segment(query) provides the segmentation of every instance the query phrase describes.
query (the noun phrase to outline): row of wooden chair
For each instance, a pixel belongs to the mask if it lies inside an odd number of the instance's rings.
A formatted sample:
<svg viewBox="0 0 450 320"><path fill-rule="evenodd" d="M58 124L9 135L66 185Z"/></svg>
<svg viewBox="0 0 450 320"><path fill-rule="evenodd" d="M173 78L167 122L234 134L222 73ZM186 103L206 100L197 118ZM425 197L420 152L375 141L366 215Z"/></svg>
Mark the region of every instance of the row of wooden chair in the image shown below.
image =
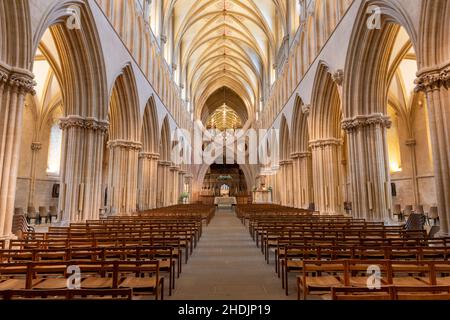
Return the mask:
<svg viewBox="0 0 450 320"><path fill-rule="evenodd" d="M46 290L25 290L6 290L0 291L0 300L34 300L38 299L43 300L84 300L88 299L103 300L132 300L133 296L133 289L68 289Z"/></svg>
<svg viewBox="0 0 450 320"><path fill-rule="evenodd" d="M42 297L51 295L59 290L67 290L67 280L70 275L66 268L72 265L80 268L82 277L80 285L82 292L77 296L82 298L89 295L84 290L107 290L130 289L134 297L142 291L155 295L155 299L164 299L164 279L168 282L169 296L175 287L175 280L182 273L182 261L187 261L201 237L203 222L210 218L212 208L194 206L195 211L178 210L174 207L170 210L155 211L149 214L144 213L125 217L109 217L99 220L91 220L84 223L73 223L66 227L58 227L50 226L48 232L23 232L19 239L9 240L8 249L0 249L0 291L6 299L12 299L21 295ZM62 292L56 296L69 299L79 292L73 291L66 293ZM124 294L117 295L113 292L105 291L103 296L125 298ZM102 297L102 292L97 296L94 291L93 298ZM35 294L36 291L43 292L42 295Z"/></svg>
<svg viewBox="0 0 450 320"><path fill-rule="evenodd" d="M167 274L169 281L168 285L169 289L169 295L173 294L171 289L175 289L175 278L180 276L181 270L180 264L176 261L181 261L181 257L180 253L172 247L160 246L139 246L137 247L119 247L97 248L67 249L38 249L16 250L0 250L0 263L42 262L47 262L82 261L95 262L118 261L137 261L158 260L160 263L160 271ZM59 288L50 288L54 290Z"/></svg>
<svg viewBox="0 0 450 320"><path fill-rule="evenodd" d="M310 282L305 287L302 277L297 277L299 298L302 292L305 298L311 293L315 293L315 286L323 291L331 292L330 282L338 287L357 287L364 286L368 278L367 274L361 275L370 266L379 263L390 263L389 275L384 274L388 279L394 277L395 283L385 281L383 285L393 286L403 281L402 285L419 286L445 284L449 270L450 238L429 239L426 231L419 228L408 230L402 225L389 226L381 222L371 222L342 215L334 216L322 216L312 212L293 210L272 206L257 205L237 207L238 215L248 226L249 232L269 264L271 252L275 254L275 270L282 283L282 287L288 296L289 273L306 273ZM415 269L399 273L397 267L397 262L405 269L415 263L433 264L422 268L422 274ZM351 269L350 264L356 265L359 261L366 269L359 270ZM305 264L317 267L315 271L305 269ZM428 281L423 281L424 274L429 276ZM359 271L359 279L355 278ZM347 281L348 276L352 282Z"/></svg>
<svg viewBox="0 0 450 320"><path fill-rule="evenodd" d="M415 286L411 287L407 286L385 286L373 289L365 287L333 287L331 290L331 299L334 300L353 301L376 300L401 300L416 301L433 300L431 301L443 300L447 301L450 300L450 286L421 286L419 287Z"/></svg>
<svg viewBox="0 0 450 320"><path fill-rule="evenodd" d="M289 245L285 246L279 246L276 264L276 271L282 283L282 287L287 295L289 294L289 273L301 273L303 270L303 260L311 260L320 261L344 259L377 260L383 259L395 261L433 261L435 260L450 261L450 247L422 247L386 246L382 247L376 246L354 246L350 245L330 246L294 245Z"/></svg>
<svg viewBox="0 0 450 320"><path fill-rule="evenodd" d="M413 214L417 214L424 215L429 225L431 225L430 221L433 221L434 225L436 224L439 219L438 209L436 206L432 206L429 208L429 212L425 212L424 207L423 205L416 205L414 209L412 205L406 205L402 210L402 206L399 204L395 204L393 210L393 215L397 217L399 221L404 221L410 216Z"/></svg>
<svg viewBox="0 0 450 320"><path fill-rule="evenodd" d="M30 224L45 224L57 221L58 215L57 209L55 206L51 206L48 208L40 205L38 212L33 206L29 206L26 213L22 207L15 208L15 215L24 215Z"/></svg>
<svg viewBox="0 0 450 320"><path fill-rule="evenodd" d="M333 288L345 287L372 288L387 286L423 287L428 286L450 286L450 261L411 261L377 260L345 260L338 260L323 261L313 260L302 260L302 275L297 277L298 299L306 299L310 293L314 293L329 294Z"/></svg>
<svg viewBox="0 0 450 320"><path fill-rule="evenodd" d="M135 296L141 293L154 295L156 300L160 299L164 299L164 278L160 274L160 261L156 260L152 261L98 261L92 262L81 260L83 261L43 262L9 263L5 264L0 264L0 274L4 280L0 284L0 291L9 290L46 290L79 289L78 286L82 289L93 289L97 290L108 289L132 289ZM74 270L78 270L79 274L74 273Z"/></svg>

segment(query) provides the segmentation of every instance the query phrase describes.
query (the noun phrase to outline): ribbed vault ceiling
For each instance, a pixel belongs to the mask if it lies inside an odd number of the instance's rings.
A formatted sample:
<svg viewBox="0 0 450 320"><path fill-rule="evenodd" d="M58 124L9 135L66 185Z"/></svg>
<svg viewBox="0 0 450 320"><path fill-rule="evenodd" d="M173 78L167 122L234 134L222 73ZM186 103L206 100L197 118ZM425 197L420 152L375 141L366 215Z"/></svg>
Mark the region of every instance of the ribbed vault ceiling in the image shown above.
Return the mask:
<svg viewBox="0 0 450 320"><path fill-rule="evenodd" d="M166 13L165 21L171 21L170 29L166 26L168 33L173 34L173 63L178 65L180 74L187 87L189 97L195 107L195 117L201 120L203 109L209 97L219 89L225 86L234 91L244 102L248 115L254 115L256 106L259 102L260 92L264 80L271 69L270 62L276 52L283 37L285 25L280 21L284 21L284 2L272 0L174 0L168 3L165 9Z"/></svg>

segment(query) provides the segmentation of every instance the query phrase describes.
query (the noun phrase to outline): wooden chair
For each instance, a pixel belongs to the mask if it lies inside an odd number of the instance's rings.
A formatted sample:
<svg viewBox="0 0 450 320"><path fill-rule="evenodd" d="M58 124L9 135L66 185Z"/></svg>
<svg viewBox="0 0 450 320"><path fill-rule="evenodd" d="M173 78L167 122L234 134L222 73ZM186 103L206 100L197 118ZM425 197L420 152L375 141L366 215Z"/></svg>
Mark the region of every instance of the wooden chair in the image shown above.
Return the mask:
<svg viewBox="0 0 450 320"><path fill-rule="evenodd" d="M132 289L115 289L93 290L87 290L83 289L77 290L64 289L60 290L10 290L0 291L0 300L27 300L46 299L55 300L59 299L70 300L80 300L91 299L95 300L99 299L104 300L132 300L133 294Z"/></svg>
<svg viewBox="0 0 450 320"><path fill-rule="evenodd" d="M50 206L49 209L50 222L53 223L57 221L58 217L57 207L55 206Z"/></svg>
<svg viewBox="0 0 450 320"><path fill-rule="evenodd" d="M415 213L420 214L425 214L424 207L423 205L417 205L414 211Z"/></svg>
<svg viewBox="0 0 450 320"><path fill-rule="evenodd" d="M401 208L401 205L399 204L395 204L393 210L393 216L397 216L398 220L398 221L402 221L403 220L403 216Z"/></svg>
<svg viewBox="0 0 450 320"><path fill-rule="evenodd" d="M438 209L436 206L431 206L427 217L427 220L430 225L430 220L433 220L433 225L436 225L438 220L439 220Z"/></svg>
<svg viewBox="0 0 450 320"><path fill-rule="evenodd" d="M450 286L421 286L417 287L395 286L392 287L393 291L393 298L396 300L413 300L417 301L430 300L450 300Z"/></svg>
<svg viewBox="0 0 450 320"><path fill-rule="evenodd" d="M35 208L35 207L32 206L28 206L27 211L27 218L30 224L36 224L37 222L38 217L38 213Z"/></svg>
<svg viewBox="0 0 450 320"><path fill-rule="evenodd" d="M393 290L391 286L385 286L378 289L370 289L366 287L334 287L331 289L332 295L332 300L354 301L375 300L394 300Z"/></svg>
<svg viewBox="0 0 450 320"><path fill-rule="evenodd" d="M160 299L164 301L164 278L160 276L159 261L138 261L131 263L115 262L115 272L119 273L121 277L125 277L118 287L121 288L128 288L133 289L134 295L138 292L149 292L154 295L156 300Z"/></svg>
<svg viewBox="0 0 450 320"><path fill-rule="evenodd" d="M309 293L316 292L326 293L331 292L331 288L336 287L343 287L347 281L345 279L347 267L346 261L318 261L306 260L303 261L302 276L297 276L298 298L299 301L302 296L305 301Z"/></svg>
<svg viewBox="0 0 450 320"><path fill-rule="evenodd" d="M40 224L46 224L48 222L49 218L49 213L46 207L41 206L40 208L39 206L39 212Z"/></svg>

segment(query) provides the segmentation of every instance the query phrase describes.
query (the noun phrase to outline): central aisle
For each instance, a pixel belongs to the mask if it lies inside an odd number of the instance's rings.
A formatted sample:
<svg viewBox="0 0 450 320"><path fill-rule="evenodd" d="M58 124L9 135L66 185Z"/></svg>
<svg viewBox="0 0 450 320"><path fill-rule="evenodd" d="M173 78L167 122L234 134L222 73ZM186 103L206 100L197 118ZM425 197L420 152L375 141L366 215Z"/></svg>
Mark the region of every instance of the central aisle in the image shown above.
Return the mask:
<svg viewBox="0 0 450 320"><path fill-rule="evenodd" d="M269 265L265 262L264 257L259 249L252 240L247 228L243 225L231 210L220 209L208 226L204 228L202 237L187 265L183 265L183 271L181 277L177 279L176 286L173 296L168 298L174 300L290 300L296 299L296 293L292 292L289 297L285 296L280 281L276 275L273 263Z"/></svg>

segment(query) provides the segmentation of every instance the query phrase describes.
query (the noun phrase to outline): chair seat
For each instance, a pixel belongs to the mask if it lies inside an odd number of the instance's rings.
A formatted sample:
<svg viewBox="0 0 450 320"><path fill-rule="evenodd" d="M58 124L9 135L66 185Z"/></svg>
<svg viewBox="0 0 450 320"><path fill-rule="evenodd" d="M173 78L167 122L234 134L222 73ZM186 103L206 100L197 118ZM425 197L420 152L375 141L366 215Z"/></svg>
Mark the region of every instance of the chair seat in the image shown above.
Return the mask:
<svg viewBox="0 0 450 320"><path fill-rule="evenodd" d="M156 277L147 277L143 278L131 277L127 277L119 286L119 288L128 288L137 289L135 288L142 289L155 289L157 286L157 281Z"/></svg>
<svg viewBox="0 0 450 320"><path fill-rule="evenodd" d="M338 287L343 286L343 285L339 279L338 279L334 276L320 276L318 277L307 277L306 280L306 286L310 288L310 289L313 288L330 289L333 287Z"/></svg>
<svg viewBox="0 0 450 320"><path fill-rule="evenodd" d="M170 260L161 260L160 259L159 264L160 269L165 270L170 270L171 264L170 265Z"/></svg>
<svg viewBox="0 0 450 320"><path fill-rule="evenodd" d="M89 277L82 281L81 286L82 288L91 289L103 289L112 288L113 286L113 279L111 278L93 277Z"/></svg>
<svg viewBox="0 0 450 320"><path fill-rule="evenodd" d="M0 291L11 290L22 290L26 289L26 280L24 279L9 279L0 283ZM32 283L32 287L35 283L36 284L42 280L33 280Z"/></svg>
<svg viewBox="0 0 450 320"><path fill-rule="evenodd" d="M436 277L436 279L437 285L450 286L450 277L446 276L448 277Z"/></svg>
<svg viewBox="0 0 450 320"><path fill-rule="evenodd" d="M53 278L51 279L47 279L34 286L33 285L33 289L49 290L53 289L57 290L58 289L67 289L67 279L65 278Z"/></svg>
<svg viewBox="0 0 450 320"><path fill-rule="evenodd" d="M292 260L287 260L287 262L286 264L288 269L302 269L303 265L302 261Z"/></svg>
<svg viewBox="0 0 450 320"><path fill-rule="evenodd" d="M425 286L429 285L425 282L419 279L412 277L396 277L398 278L393 278L393 284L396 286L408 286L412 287L417 286Z"/></svg>

